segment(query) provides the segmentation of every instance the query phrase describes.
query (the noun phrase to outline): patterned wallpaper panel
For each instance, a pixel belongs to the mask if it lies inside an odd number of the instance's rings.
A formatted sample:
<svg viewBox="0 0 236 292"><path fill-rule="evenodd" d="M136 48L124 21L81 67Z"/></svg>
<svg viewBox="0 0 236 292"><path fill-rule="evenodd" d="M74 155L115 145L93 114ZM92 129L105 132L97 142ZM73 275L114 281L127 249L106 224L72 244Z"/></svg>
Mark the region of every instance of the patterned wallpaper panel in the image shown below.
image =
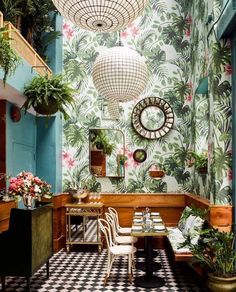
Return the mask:
<svg viewBox="0 0 236 292"><path fill-rule="evenodd" d="M231 66L229 60L230 49L228 43L218 43L210 36L208 46L204 14L207 15L207 1L165 0L160 1L150 0L144 14L137 19L120 33L120 38L123 45L135 50L146 59L149 77L147 86L142 95L132 101L119 104L119 120L109 120L106 103L98 94L93 84L91 75L92 67L97 55L105 49L118 45L119 41L119 33L92 33L78 28L65 20L63 27L64 41L64 62L65 78L72 83L78 91L76 106L71 111L71 118L64 123L63 160L63 180L64 190L70 183L89 187L92 191L137 192L196 192L220 203L227 203L230 197L230 147L231 143L230 84L230 70ZM108 128L121 130L125 137L125 178L96 178L89 173L89 147L88 136L91 128ZM131 126L131 117L132 109L138 101L149 96L159 97L166 100L172 107L175 117L174 127L168 134L157 140L148 140L138 135ZM198 151L208 151L210 166L209 175L203 178L198 175L193 167L189 167L187 163L187 149L194 149ZM205 96L195 94L200 78L209 76L209 93ZM165 170L166 176L161 180L154 180L149 176L148 170L154 164ZM140 164L133 159L133 152L138 148L145 149L147 153L147 159ZM220 170L217 166L224 162L224 168Z"/></svg>

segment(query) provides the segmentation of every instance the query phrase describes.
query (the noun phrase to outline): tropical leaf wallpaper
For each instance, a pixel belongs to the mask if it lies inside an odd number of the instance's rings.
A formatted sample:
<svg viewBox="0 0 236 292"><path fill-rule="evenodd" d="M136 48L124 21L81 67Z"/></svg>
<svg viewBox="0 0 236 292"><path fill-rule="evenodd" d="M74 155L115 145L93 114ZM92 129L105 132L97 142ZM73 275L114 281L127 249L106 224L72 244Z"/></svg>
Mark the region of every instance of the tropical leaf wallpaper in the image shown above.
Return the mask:
<svg viewBox="0 0 236 292"><path fill-rule="evenodd" d="M213 32L208 35L210 26L205 25L208 13L207 1L167 0L150 0L144 14L137 19L120 33L120 38L123 45L135 50L146 59L149 75L147 87L142 94L133 101L119 104L119 119L112 119L107 116L106 103L98 94L93 84L91 73L93 65L97 55L106 48L112 47L119 44L119 33L104 34L85 31L74 26L69 22L65 21L63 26L64 42L64 63L65 77L78 91L76 104L70 114L71 118L64 122L63 156L63 186L65 190L70 184L82 186L86 185L91 191L125 192L195 192L216 202L222 204L230 202L231 194L231 95L230 76L231 72L229 43L215 41ZM124 149L126 158L125 165L125 178L97 178L89 173L89 130L93 128L100 128L119 129L124 133L125 141ZM149 96L159 97L166 100L172 107L175 117L174 126L168 134L158 140L149 140L141 137L133 129L131 125L131 115L133 108L138 101ZM207 150L209 161L209 170L207 175L200 175L188 163L188 150L194 150L200 153ZM152 165L156 165L165 171L166 175L162 180L155 180L150 177L148 171ZM196 94L199 82L203 77L208 77L209 91L205 94ZM133 159L133 152L137 149L145 149L148 158L140 164ZM214 1L216 14L220 12L220 3ZM119 140L113 142L119 144Z"/></svg>

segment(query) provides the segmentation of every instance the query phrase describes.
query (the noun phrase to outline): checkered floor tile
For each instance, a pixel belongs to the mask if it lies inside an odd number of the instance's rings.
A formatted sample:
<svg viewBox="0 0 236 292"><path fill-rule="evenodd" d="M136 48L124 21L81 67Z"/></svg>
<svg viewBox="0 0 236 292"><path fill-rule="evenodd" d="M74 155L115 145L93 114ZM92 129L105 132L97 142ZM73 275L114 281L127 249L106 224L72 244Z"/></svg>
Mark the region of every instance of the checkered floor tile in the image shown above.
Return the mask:
<svg viewBox="0 0 236 292"><path fill-rule="evenodd" d="M72 251L68 254L63 250L51 257L50 264L50 278L46 280L46 268L42 267L31 279L31 291L38 291L43 292L47 291L54 292L58 291L63 292L111 292L140 291L161 291L172 292L176 291L187 292L201 292L205 290L194 279L192 270L183 266L176 265L167 254L165 250L158 250L159 254L155 259L155 261L161 262L162 268L158 271L155 274L165 279L166 283L164 287L153 289L146 289L137 287L133 284L130 284L127 277L127 263L124 258L117 259L113 266L111 275L106 286L104 286L103 281L106 269L106 258L107 254L105 249L100 255L97 251ZM25 290L25 278L6 277L6 292L16 292ZM137 268L134 272L134 277L145 274ZM138 259L139 262L144 259Z"/></svg>

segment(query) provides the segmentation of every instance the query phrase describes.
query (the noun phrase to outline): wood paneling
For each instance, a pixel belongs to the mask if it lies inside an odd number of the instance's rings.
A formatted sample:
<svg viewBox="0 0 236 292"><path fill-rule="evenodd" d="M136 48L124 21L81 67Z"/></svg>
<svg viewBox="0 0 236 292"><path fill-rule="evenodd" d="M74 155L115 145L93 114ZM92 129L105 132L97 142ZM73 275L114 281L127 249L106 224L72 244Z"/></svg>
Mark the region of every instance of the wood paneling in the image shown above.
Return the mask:
<svg viewBox="0 0 236 292"><path fill-rule="evenodd" d="M51 201L52 201L53 205L53 246L54 252L58 252L58 251L66 246L66 226L65 205L71 202L71 197L69 194L65 193L66 194L60 194L53 197Z"/></svg>
<svg viewBox="0 0 236 292"><path fill-rule="evenodd" d="M131 226L134 210L144 210L145 207L149 207L153 211L159 211L164 221L167 226L175 226L177 225L183 209L187 206L195 205L196 207L208 209L209 207L209 223L213 226L218 228L221 230L230 230L232 223L232 206L219 206L213 205L207 200L195 195L189 194L169 193L165 194L161 193L150 194L138 193L140 194L130 193L119 194L115 193L101 193L97 200L104 204L104 212L106 212L108 207L113 207L118 210L119 215L120 225L124 227ZM61 194L53 197L54 213L53 217L54 223L54 250L55 252L65 247L66 232L65 234L66 227L65 216L65 204L70 203L72 199L69 194ZM164 237L153 240L155 247L163 248L165 244ZM143 246L143 242L140 238L138 245L139 247ZM91 201L89 195L83 202L87 202ZM186 254L186 260L189 260L189 256Z"/></svg>
<svg viewBox="0 0 236 292"><path fill-rule="evenodd" d="M10 212L13 207L14 209L17 205L17 203L15 201L3 202L1 200L0 205L0 232L7 230L9 225Z"/></svg>

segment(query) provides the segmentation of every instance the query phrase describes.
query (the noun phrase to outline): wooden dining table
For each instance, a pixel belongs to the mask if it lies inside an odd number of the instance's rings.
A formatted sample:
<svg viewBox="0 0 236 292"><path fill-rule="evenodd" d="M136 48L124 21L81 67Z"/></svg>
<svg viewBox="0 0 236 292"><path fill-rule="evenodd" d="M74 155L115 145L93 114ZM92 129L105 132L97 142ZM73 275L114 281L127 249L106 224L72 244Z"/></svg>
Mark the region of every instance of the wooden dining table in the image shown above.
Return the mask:
<svg viewBox="0 0 236 292"><path fill-rule="evenodd" d="M153 237L160 237L167 236L168 232L162 219L158 212L150 212L147 217L148 219L146 223L146 214L143 214L143 212L135 212L133 218L131 233L132 236L139 237L144 237L145 241L145 266L146 266L145 270L146 272L144 276L136 277L134 281L135 285L140 287L147 288L156 288L161 287L165 285L165 281L164 279L153 274L154 270L153 268L154 264L153 259Z"/></svg>

